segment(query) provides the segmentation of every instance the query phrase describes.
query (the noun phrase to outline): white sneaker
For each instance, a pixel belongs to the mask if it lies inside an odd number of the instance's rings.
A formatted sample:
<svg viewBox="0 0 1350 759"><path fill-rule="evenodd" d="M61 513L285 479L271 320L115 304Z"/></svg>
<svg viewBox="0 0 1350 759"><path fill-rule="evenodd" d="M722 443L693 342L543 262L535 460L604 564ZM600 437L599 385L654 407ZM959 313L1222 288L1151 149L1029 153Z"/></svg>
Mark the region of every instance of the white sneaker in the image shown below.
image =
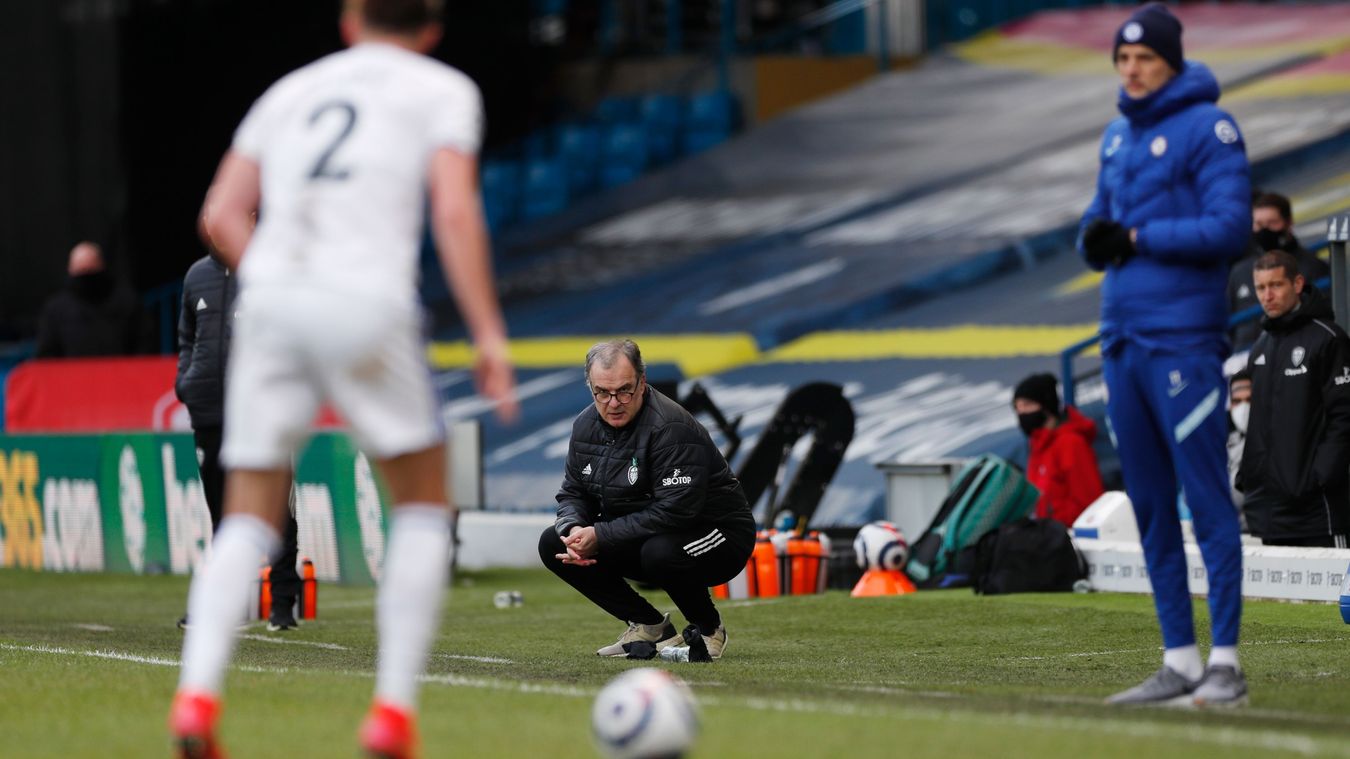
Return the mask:
<svg viewBox="0 0 1350 759"><path fill-rule="evenodd" d="M683 641L670 620L670 615L666 614L661 622L653 625L645 625L633 622L629 622L628 628L618 639L615 643L601 648L596 651L597 655L603 657L622 658L627 656L627 651L622 647L626 644L641 641L654 643L658 651Z"/></svg>
<svg viewBox="0 0 1350 759"><path fill-rule="evenodd" d="M1181 706L1188 707L1192 705L1192 694L1200 683L1189 680L1173 669L1165 665L1139 685L1108 697L1105 702L1110 705L1133 706Z"/></svg>
<svg viewBox="0 0 1350 759"><path fill-rule="evenodd" d="M1244 675L1235 667L1227 665L1215 665L1208 668L1193 694L1194 705L1198 707L1218 708L1244 706L1248 703L1248 690Z"/></svg>
<svg viewBox="0 0 1350 759"><path fill-rule="evenodd" d="M724 625L719 625L712 636L702 636L709 653L712 659L716 660L720 659L727 644L727 633Z"/></svg>

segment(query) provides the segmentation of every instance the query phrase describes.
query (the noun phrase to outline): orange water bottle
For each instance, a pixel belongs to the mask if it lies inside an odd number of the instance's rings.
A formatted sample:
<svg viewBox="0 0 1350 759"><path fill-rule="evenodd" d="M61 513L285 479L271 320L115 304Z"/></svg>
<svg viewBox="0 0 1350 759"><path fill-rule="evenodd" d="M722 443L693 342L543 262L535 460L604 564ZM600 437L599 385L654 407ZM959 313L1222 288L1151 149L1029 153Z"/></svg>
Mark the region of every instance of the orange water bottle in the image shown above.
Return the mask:
<svg viewBox="0 0 1350 759"><path fill-rule="evenodd" d="M790 560L791 581L791 591L793 595L806 595L818 592L819 574L821 563L821 544L816 533L804 536L795 536L787 543L787 553Z"/></svg>
<svg viewBox="0 0 1350 759"><path fill-rule="evenodd" d="M305 557L302 562L301 619L310 620L317 618L317 580L313 562Z"/></svg>
<svg viewBox="0 0 1350 759"><path fill-rule="evenodd" d="M270 565L260 568L259 578L258 618L265 620L269 618L272 604L272 596L270 584Z"/></svg>
<svg viewBox="0 0 1350 759"><path fill-rule="evenodd" d="M824 593L828 586L830 560L832 555L832 542L827 534L820 532L813 532L810 534L818 540L820 547L820 568L818 574L817 593Z"/></svg>
<svg viewBox="0 0 1350 759"><path fill-rule="evenodd" d="M780 593L780 585L777 554L768 534L762 531L757 534L755 547L750 558L750 565L748 573L751 589L750 595L758 597L777 597Z"/></svg>

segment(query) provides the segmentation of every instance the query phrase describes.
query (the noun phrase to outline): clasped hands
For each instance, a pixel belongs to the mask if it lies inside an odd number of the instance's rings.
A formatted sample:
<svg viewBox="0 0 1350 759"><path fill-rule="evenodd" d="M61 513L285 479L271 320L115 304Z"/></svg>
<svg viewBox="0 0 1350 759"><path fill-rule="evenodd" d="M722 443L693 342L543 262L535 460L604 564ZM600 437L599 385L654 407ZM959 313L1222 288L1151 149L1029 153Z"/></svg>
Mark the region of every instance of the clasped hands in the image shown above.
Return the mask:
<svg viewBox="0 0 1350 759"><path fill-rule="evenodd" d="M563 563L580 566L589 566L596 563L595 557L598 552L598 544L594 526L589 526L572 528L567 536L561 538L567 552L554 555Z"/></svg>

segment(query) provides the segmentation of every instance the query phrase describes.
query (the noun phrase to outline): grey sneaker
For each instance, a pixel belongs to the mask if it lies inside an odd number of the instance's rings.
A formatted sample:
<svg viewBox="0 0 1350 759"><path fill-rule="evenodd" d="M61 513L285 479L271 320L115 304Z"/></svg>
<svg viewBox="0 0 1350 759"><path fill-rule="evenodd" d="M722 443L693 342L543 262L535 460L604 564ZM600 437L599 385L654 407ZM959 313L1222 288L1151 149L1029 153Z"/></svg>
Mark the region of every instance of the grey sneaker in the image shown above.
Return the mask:
<svg viewBox="0 0 1350 759"><path fill-rule="evenodd" d="M1248 690L1244 675L1236 667L1225 665L1215 665L1208 668L1193 694L1194 705L1198 707L1211 707L1218 708L1244 706L1248 703Z"/></svg>
<svg viewBox="0 0 1350 759"><path fill-rule="evenodd" d="M627 652L623 649L624 644L641 641L654 643L658 651L670 646L683 642L679 634L670 620L670 615L666 614L660 623L652 625L646 625L630 622L628 628L618 639L615 643L597 650L596 655L603 657L613 657L622 658L627 656Z"/></svg>
<svg viewBox="0 0 1350 759"><path fill-rule="evenodd" d="M1108 697L1105 703L1114 705L1190 706L1193 693L1200 683L1191 681L1169 667L1163 666L1141 684Z"/></svg>

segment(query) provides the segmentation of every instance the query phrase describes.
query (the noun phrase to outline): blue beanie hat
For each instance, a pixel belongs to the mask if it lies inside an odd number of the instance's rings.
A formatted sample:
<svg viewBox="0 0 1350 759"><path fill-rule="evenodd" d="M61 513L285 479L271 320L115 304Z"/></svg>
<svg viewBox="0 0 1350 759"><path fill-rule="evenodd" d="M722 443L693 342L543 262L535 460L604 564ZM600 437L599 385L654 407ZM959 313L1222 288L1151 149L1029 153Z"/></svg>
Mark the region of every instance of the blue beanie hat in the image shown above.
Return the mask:
<svg viewBox="0 0 1350 759"><path fill-rule="evenodd" d="M1151 49L1167 62L1176 73L1184 70L1184 60L1181 37L1182 33L1182 24L1162 3L1152 2L1136 10L1117 32L1113 46L1112 57L1113 62L1121 44L1141 44Z"/></svg>

